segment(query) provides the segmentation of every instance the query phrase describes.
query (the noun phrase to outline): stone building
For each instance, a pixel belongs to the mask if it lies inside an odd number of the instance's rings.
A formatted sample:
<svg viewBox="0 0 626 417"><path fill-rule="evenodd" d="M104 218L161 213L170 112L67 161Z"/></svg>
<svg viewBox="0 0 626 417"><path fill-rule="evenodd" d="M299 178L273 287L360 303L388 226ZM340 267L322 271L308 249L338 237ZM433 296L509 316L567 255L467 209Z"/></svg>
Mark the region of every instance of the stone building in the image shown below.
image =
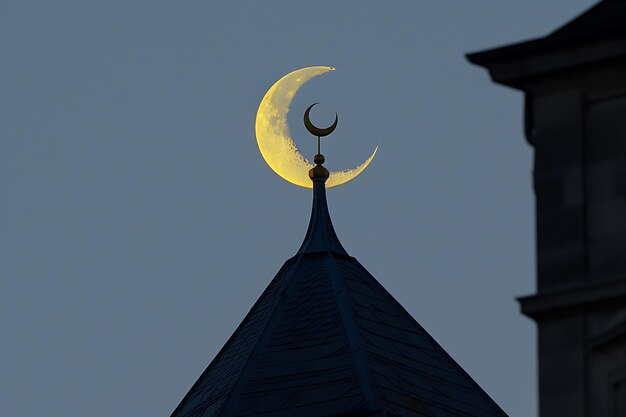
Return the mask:
<svg viewBox="0 0 626 417"><path fill-rule="evenodd" d="M524 92L526 102L524 120L525 136L534 149L533 181L536 198L537 270L537 293L520 299L521 311L538 323L539 407L541 417L626 417L626 0L604 0L561 28L542 38L468 55L470 62L487 68L493 81Z"/></svg>

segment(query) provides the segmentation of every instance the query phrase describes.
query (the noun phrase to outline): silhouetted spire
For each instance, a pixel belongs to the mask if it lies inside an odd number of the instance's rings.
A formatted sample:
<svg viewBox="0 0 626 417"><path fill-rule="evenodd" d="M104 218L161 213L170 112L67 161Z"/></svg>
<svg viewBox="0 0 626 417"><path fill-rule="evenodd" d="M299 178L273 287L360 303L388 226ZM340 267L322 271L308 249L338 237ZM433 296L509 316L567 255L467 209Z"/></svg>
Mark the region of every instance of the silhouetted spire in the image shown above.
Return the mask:
<svg viewBox="0 0 626 417"><path fill-rule="evenodd" d="M506 417L505 413L489 397L357 260L347 254L335 233L327 207L325 184L330 172L322 165L326 159L319 153L319 137L332 131L318 129L310 128L318 137L318 154L314 157L315 166L308 172L313 184L313 206L307 234L297 254L286 262L225 345L173 412L172 417L410 417L431 416Z"/></svg>
<svg viewBox="0 0 626 417"><path fill-rule="evenodd" d="M313 182L313 204L309 226L304 240L297 254L313 253L318 252L332 252L344 255L348 255L338 239L329 214L325 190L325 183L329 176L328 170L322 165L325 160L323 155L317 154L314 159L316 166L309 171L309 176Z"/></svg>

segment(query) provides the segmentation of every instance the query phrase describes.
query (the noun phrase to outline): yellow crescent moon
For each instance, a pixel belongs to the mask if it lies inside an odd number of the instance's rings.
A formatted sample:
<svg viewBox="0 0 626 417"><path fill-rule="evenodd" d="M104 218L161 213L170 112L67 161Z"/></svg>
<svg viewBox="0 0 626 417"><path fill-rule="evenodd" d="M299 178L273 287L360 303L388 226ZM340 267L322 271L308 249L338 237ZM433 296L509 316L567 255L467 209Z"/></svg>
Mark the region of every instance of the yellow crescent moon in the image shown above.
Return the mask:
<svg viewBox="0 0 626 417"><path fill-rule="evenodd" d="M276 82L267 92L261 102L257 113L255 127L258 146L263 157L270 167L280 176L291 183L307 188L312 188L312 182L308 175L308 171L314 167L298 150L291 136L287 120L287 115L290 109L290 105L300 87L314 77L335 70L335 68L324 66L315 66L296 70L286 75ZM371 156L360 165L355 168L331 173L329 178L326 182L326 187L332 187L343 184L357 177L371 162L377 151L378 145Z"/></svg>

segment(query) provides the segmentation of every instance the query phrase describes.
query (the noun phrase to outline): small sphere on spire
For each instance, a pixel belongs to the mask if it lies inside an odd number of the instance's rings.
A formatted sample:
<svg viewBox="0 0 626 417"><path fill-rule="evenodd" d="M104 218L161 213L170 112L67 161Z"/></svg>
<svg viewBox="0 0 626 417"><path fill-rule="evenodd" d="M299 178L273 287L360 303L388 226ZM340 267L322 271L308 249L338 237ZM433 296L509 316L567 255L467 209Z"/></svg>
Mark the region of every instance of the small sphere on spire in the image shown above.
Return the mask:
<svg viewBox="0 0 626 417"><path fill-rule="evenodd" d="M322 165L317 165L315 166L309 170L309 176L311 180L319 179L323 179L325 181L328 179L330 174L328 170Z"/></svg>
<svg viewBox="0 0 626 417"><path fill-rule="evenodd" d="M321 154L317 154L314 156L314 160L315 164L320 165L322 165L325 161L325 157Z"/></svg>

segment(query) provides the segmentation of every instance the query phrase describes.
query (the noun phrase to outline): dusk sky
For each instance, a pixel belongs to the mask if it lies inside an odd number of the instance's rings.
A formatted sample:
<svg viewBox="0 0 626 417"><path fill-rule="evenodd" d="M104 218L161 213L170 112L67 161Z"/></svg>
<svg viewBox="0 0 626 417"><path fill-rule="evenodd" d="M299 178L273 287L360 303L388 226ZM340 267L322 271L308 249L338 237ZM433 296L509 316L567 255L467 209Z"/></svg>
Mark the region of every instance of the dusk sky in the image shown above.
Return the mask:
<svg viewBox="0 0 626 417"><path fill-rule="evenodd" d="M304 237L310 214L312 191L286 182L270 169L259 152L253 127L262 95L282 76L303 66L326 65L339 69L311 80L296 95L289 116L290 130L301 152L311 160L316 146L301 121L307 105L320 102L311 118L322 127L338 112L340 125L321 145L328 169L336 171L359 165L378 144L380 150L367 170L350 183L328 190L329 207L338 236L349 254L355 256L511 417L537 416L535 324L520 314L516 299L535 290L534 197L532 191L532 150L522 135L523 97L520 92L491 83L486 71L467 62L464 54L546 35L593 5L594 0L350 1L54 1L6 0L0 6L0 183L2 215L0 219L0 400L3 415L14 417L64 417L169 416L285 261L296 253Z"/></svg>

